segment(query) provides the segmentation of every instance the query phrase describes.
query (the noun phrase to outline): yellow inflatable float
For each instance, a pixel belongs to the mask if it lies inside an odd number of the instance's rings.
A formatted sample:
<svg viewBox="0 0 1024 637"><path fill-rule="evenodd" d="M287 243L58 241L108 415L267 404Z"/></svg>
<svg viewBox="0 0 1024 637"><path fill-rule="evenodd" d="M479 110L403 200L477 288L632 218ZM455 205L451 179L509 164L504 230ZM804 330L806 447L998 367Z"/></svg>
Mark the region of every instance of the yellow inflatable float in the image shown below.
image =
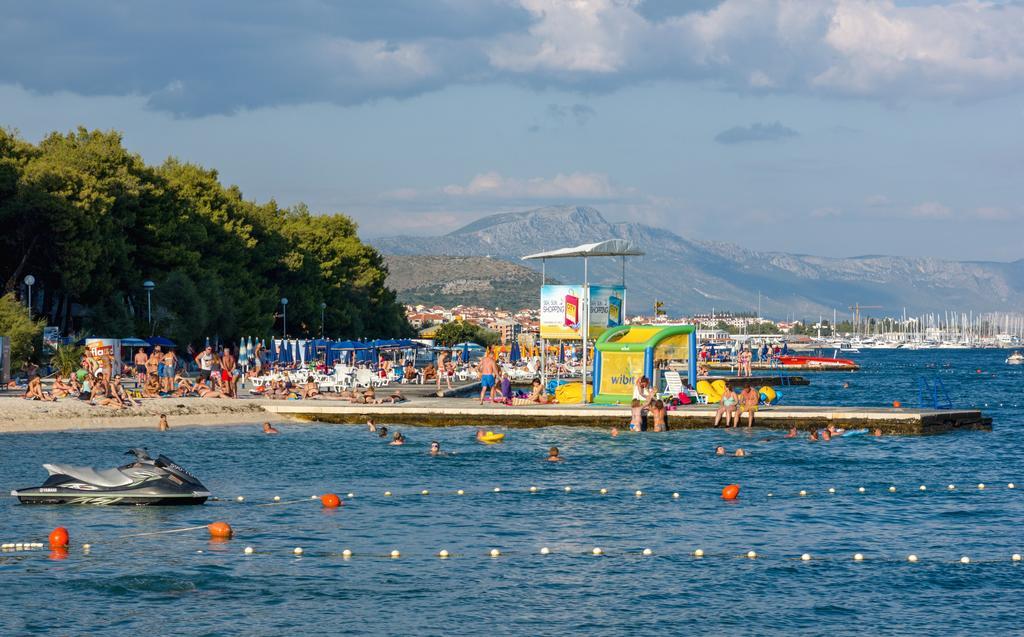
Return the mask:
<svg viewBox="0 0 1024 637"><path fill-rule="evenodd" d="M504 433L496 433L489 431L485 433L478 433L477 438L480 442L487 444L492 444L500 442L504 439L505 435Z"/></svg>

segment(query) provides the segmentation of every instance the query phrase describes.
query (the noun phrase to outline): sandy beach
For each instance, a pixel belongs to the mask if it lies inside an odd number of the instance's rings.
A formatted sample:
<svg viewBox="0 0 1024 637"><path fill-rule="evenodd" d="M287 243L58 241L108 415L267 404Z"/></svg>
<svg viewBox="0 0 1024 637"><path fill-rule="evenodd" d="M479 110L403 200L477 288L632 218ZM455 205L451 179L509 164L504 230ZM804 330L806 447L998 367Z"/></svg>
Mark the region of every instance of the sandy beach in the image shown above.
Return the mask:
<svg viewBox="0 0 1024 637"><path fill-rule="evenodd" d="M172 427L250 423L260 423L272 417L261 407L267 401L259 399L216 399L180 398L144 400L142 405L123 410L114 410L89 404L75 399L62 399L55 403L25 400L20 397L6 396L0 398L0 433L126 428L155 428L160 414L166 414Z"/></svg>

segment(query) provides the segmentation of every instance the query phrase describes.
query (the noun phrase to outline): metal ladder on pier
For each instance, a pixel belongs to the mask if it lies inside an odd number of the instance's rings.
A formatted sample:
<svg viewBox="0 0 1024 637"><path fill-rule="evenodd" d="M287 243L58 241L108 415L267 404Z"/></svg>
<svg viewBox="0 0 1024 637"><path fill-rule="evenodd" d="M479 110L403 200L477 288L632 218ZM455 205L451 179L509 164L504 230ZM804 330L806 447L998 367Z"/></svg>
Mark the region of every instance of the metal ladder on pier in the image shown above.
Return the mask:
<svg viewBox="0 0 1024 637"><path fill-rule="evenodd" d="M941 378L928 379L922 375L919 379L918 403L920 408L945 409L953 409L952 402Z"/></svg>

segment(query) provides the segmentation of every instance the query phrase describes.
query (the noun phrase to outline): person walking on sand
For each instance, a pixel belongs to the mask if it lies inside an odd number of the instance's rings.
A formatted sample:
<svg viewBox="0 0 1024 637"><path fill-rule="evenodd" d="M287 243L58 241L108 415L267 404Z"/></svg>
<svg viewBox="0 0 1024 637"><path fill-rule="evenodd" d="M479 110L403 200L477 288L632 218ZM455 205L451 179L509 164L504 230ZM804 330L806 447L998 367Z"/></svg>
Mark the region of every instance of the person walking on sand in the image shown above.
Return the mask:
<svg viewBox="0 0 1024 637"><path fill-rule="evenodd" d="M231 351L230 347L225 347L221 360L223 385L226 395L232 398L237 398L237 361Z"/></svg>
<svg viewBox="0 0 1024 637"><path fill-rule="evenodd" d="M491 403L495 401L496 387L497 365L489 347L479 365L479 369L481 376L481 381L480 404L483 404L485 394L489 389Z"/></svg>

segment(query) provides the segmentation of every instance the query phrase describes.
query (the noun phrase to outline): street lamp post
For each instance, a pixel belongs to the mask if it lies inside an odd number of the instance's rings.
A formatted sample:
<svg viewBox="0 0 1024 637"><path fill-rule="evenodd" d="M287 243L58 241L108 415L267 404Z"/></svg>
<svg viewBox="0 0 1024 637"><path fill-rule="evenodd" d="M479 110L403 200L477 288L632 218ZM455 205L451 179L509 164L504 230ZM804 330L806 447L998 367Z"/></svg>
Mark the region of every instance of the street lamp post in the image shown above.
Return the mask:
<svg viewBox="0 0 1024 637"><path fill-rule="evenodd" d="M327 305L325 302L321 302L320 306L321 312L321 339L324 339L325 327L324 318Z"/></svg>
<svg viewBox="0 0 1024 637"><path fill-rule="evenodd" d="M155 284L152 280L147 280L143 282L143 286L147 293L147 312L148 322L150 323L151 331L151 337L153 330L153 325L151 307L151 291L155 288Z"/></svg>
<svg viewBox="0 0 1024 637"><path fill-rule="evenodd" d="M32 287L35 282L35 277L30 274L25 276L24 282L28 288L27 303L28 314L31 319L32 314L31 310L32 298Z"/></svg>
<svg viewBox="0 0 1024 637"><path fill-rule="evenodd" d="M288 300L286 297L282 297L280 300L283 310L283 338L287 339L287 308Z"/></svg>

